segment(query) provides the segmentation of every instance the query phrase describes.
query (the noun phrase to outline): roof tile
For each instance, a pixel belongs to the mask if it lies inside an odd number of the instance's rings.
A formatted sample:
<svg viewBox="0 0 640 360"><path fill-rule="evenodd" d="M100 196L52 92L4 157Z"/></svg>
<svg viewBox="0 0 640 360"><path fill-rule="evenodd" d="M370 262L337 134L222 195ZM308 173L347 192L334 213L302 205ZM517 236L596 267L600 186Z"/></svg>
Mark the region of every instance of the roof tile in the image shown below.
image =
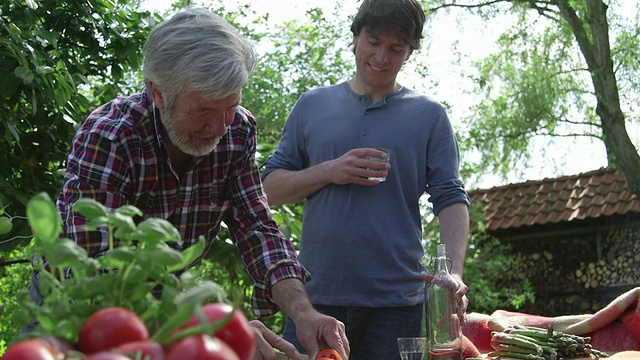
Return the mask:
<svg viewBox="0 0 640 360"><path fill-rule="evenodd" d="M535 225L587 219L626 213L631 212L640 212L640 199L635 195L631 193L622 174L609 167L581 174L519 183L485 189L469 191L472 203L478 204L485 216L486 227L488 231Z"/></svg>

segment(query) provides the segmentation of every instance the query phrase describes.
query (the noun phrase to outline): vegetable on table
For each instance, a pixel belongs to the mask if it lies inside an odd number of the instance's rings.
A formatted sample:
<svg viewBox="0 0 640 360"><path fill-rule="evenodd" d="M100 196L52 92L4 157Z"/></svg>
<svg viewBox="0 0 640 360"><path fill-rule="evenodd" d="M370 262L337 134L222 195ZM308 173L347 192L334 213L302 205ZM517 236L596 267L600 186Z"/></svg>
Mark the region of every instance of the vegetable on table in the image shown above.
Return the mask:
<svg viewBox="0 0 640 360"><path fill-rule="evenodd" d="M609 357L606 353L593 348L590 343L590 338L556 331L551 328L545 329L536 327L517 325L505 328L502 332L492 332L491 343L491 347L495 350L487 354L489 358L501 360L510 359L549 360L580 358L595 356L599 358L604 357Z"/></svg>
<svg viewBox="0 0 640 360"><path fill-rule="evenodd" d="M165 219L147 218L136 224L134 217L143 218L143 213L131 204L108 212L102 204L90 199L79 199L74 206L74 211L87 219L87 232L101 229L108 234L109 251L97 258L90 257L85 249L69 239L60 238L62 231L62 221L54 203L45 192L32 197L27 205L27 216L33 235L33 246L29 247L37 259L33 266L39 271L40 291L47 296L42 306L35 305L26 289L17 296L22 308L13 320L16 325L28 325L35 319L37 323L33 332L22 335L9 345L2 359L67 360L83 359L91 360L141 359L152 360L179 359L183 360L200 359L248 360L254 355L256 339L247 319L238 307L228 301L222 288L215 282L197 279L193 273L185 269L204 254L205 241L202 236L195 245L181 251L174 250L168 243L182 244L182 240L176 228ZM162 289L161 294L151 291L158 288ZM49 262L46 269L43 257Z"/></svg>
<svg viewBox="0 0 640 360"><path fill-rule="evenodd" d="M334 349L322 349L318 354L315 359L316 360L343 360L339 353Z"/></svg>

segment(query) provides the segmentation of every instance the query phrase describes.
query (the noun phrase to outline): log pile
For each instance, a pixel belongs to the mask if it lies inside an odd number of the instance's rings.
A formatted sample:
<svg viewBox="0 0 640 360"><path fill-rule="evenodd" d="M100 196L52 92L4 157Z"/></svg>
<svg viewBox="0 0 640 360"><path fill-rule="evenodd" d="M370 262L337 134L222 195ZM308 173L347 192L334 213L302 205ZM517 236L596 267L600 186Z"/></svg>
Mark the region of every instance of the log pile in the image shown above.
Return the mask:
<svg viewBox="0 0 640 360"><path fill-rule="evenodd" d="M582 236L525 240L512 244L513 254L511 258L510 273L506 281L521 282L527 278L535 288L537 298L535 305L537 313L552 316L596 311L613 299L616 295L611 293L612 299L595 296L595 292L606 292L606 288L614 288L622 286L640 286L640 225L615 227L601 233L588 233Z"/></svg>

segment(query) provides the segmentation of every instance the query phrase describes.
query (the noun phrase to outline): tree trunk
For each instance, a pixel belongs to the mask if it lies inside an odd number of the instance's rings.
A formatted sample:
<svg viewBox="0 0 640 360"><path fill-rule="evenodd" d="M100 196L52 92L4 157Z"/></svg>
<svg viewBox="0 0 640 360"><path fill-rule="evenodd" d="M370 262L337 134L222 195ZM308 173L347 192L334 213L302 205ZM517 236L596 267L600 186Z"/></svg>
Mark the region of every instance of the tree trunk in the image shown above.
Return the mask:
<svg viewBox="0 0 640 360"><path fill-rule="evenodd" d="M587 20L590 31L590 37L586 32L584 27L567 0L557 0L556 2L563 16L570 25L589 68L597 99L596 113L601 119L604 141L608 153L612 153L615 158L615 164L624 176L631 191L640 199L640 155L630 139L626 127L624 114L621 110L617 82L613 68L609 38L609 29L606 14L608 6L601 0L586 0L587 10Z"/></svg>

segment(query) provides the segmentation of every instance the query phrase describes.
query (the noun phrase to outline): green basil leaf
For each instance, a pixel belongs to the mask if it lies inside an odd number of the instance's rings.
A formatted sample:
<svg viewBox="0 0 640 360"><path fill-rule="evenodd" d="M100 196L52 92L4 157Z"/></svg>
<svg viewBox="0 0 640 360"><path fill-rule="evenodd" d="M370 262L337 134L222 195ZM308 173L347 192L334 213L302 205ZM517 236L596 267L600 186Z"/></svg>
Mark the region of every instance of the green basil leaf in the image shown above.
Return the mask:
<svg viewBox="0 0 640 360"><path fill-rule="evenodd" d="M204 252L206 243L205 237L201 236L196 244L193 245L182 251L182 262L173 266L170 266L167 270L171 272L182 270L202 256Z"/></svg>
<svg viewBox="0 0 640 360"><path fill-rule="evenodd" d="M144 268L137 264L130 264L125 270L123 270L124 274L123 281L126 284L138 284L143 283L148 281L148 271Z"/></svg>
<svg viewBox="0 0 640 360"><path fill-rule="evenodd" d="M37 243L46 244L56 242L62 231L62 221L55 205L47 193L43 192L36 195L29 200L27 204L26 212L29 224L32 229Z"/></svg>
<svg viewBox="0 0 640 360"><path fill-rule="evenodd" d="M127 264L133 261L137 256L136 252L133 248L125 246L121 246L115 248L107 253L104 257L100 258L102 264L104 265L108 264L107 268L108 267L121 267L114 265L121 264Z"/></svg>
<svg viewBox="0 0 640 360"><path fill-rule="evenodd" d="M143 216L144 214L141 210L136 207L132 205L125 205L123 206L118 208L114 210L114 213L124 216L132 218L136 216Z"/></svg>
<svg viewBox="0 0 640 360"><path fill-rule="evenodd" d="M181 236L177 229L167 220L156 218L149 218L138 224L137 229L135 234L135 238L145 244L151 244L159 242L168 242L173 241L181 244L182 242Z"/></svg>
<svg viewBox="0 0 640 360"><path fill-rule="evenodd" d="M116 228L114 235L117 238L129 239L128 235L135 232L136 226L132 218L121 213L116 212L109 215L109 222L112 226Z"/></svg>
<svg viewBox="0 0 640 360"><path fill-rule="evenodd" d="M182 253L170 247L170 246L163 242L164 243L158 243L150 247L144 249L143 252L147 259L151 259L154 265L165 266L172 266L177 264L181 264L183 259Z"/></svg>
<svg viewBox="0 0 640 360"><path fill-rule="evenodd" d="M72 267L75 265L82 267L89 263L88 256L85 250L74 242L69 240L60 240L47 246L44 251L46 257L53 268Z"/></svg>
<svg viewBox="0 0 640 360"><path fill-rule="evenodd" d="M102 204L93 199L89 198L81 198L74 203L73 208L74 212L76 212L80 214L88 219L93 219L99 217L105 217L108 215L107 208Z"/></svg>
<svg viewBox="0 0 640 360"><path fill-rule="evenodd" d="M95 230L102 227L106 227L108 224L108 216L100 216L93 218L85 224L85 228L89 230Z"/></svg>

